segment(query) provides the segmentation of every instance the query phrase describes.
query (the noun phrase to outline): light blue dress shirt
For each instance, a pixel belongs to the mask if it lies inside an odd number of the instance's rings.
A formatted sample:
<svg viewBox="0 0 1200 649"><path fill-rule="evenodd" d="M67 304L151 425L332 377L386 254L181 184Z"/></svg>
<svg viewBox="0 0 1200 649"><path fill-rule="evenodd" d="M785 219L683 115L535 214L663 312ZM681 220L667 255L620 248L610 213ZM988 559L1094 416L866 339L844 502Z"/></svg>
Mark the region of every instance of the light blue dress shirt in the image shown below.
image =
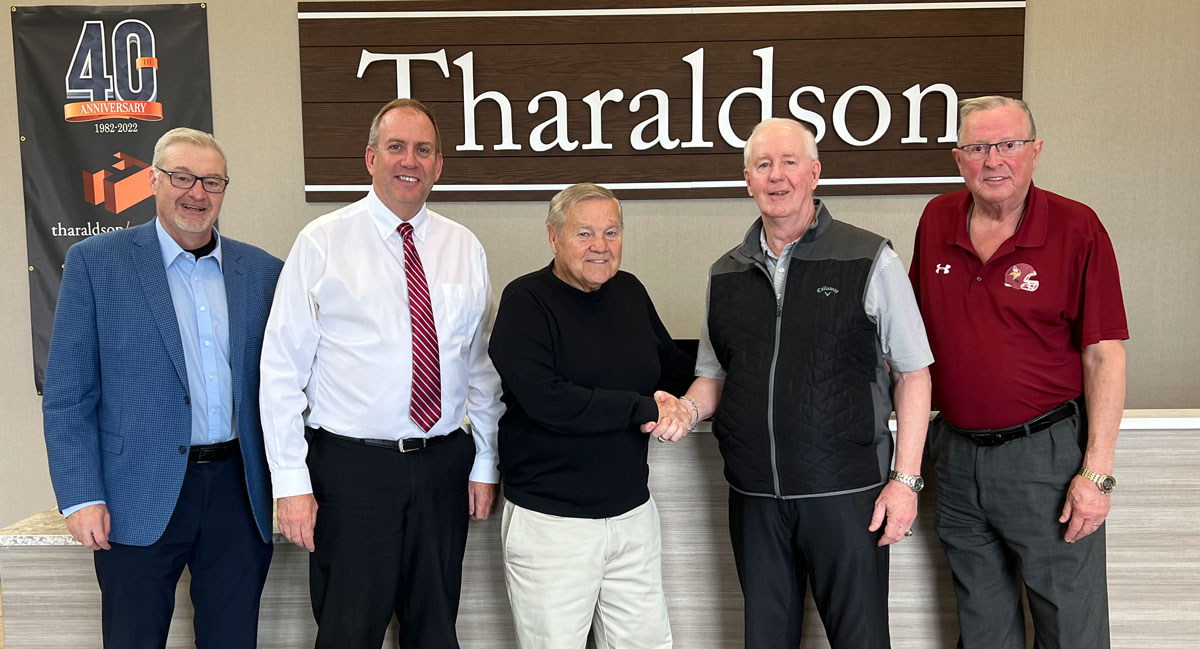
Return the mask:
<svg viewBox="0 0 1200 649"><path fill-rule="evenodd" d="M184 353L191 407L191 446L220 443L234 439L237 435L236 422L233 412L232 374L229 353L229 314L222 269L222 252L219 233L213 230L217 243L212 252L198 260L179 246L156 218L155 224ZM63 510L64 517L90 505L101 504L105 501L91 501Z"/></svg>
<svg viewBox="0 0 1200 649"><path fill-rule="evenodd" d="M183 348L188 379L192 415L191 442L193 446L226 442L237 436L233 412L232 374L229 353L229 315L222 269L222 251L219 234L213 229L217 243L213 252L198 260L179 246L156 218L156 227Z"/></svg>

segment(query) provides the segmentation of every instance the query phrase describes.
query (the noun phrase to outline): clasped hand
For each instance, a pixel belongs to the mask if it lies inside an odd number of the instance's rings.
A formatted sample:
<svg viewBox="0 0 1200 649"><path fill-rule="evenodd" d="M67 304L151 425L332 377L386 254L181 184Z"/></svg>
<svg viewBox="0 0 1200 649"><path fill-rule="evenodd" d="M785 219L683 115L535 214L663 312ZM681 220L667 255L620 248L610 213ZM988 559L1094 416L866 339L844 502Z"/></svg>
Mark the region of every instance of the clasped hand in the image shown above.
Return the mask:
<svg viewBox="0 0 1200 649"><path fill-rule="evenodd" d="M674 396L662 391L656 391L653 396L658 407L658 420L641 425L641 431L665 442L678 441L684 438L695 426L695 412L691 406Z"/></svg>

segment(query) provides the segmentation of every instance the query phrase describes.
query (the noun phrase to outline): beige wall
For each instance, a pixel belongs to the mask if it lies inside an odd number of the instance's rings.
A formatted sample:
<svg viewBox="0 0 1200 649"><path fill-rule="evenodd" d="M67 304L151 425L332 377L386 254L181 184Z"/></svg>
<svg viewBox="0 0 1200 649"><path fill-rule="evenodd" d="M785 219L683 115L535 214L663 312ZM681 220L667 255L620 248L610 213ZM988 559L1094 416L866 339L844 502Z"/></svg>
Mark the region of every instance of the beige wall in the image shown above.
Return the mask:
<svg viewBox="0 0 1200 649"><path fill-rule="evenodd" d="M1028 0L1025 95L1034 108L1045 147L1037 178L1040 185L1090 204L1100 213L1117 248L1133 339L1129 344L1129 408L1200 407L1200 329L1193 324L1200 312L1195 284L1200 275L1200 229L1190 222L1200 201L1200 185L1193 176L1200 163L1196 124L1200 122L1200 48L1192 34L1200 19L1200 4L1185 0ZM209 22L215 131L228 153L235 184L225 203L223 223L227 233L284 257L299 227L332 206L304 203L302 185L296 4L293 0L209 3ZM52 505L41 434L40 400L33 391L24 222L12 58L10 20L0 24L0 143L0 194L9 197L0 207L8 236L0 240L0 332L0 364L7 368L0 381L0 527ZM698 335L704 267L739 238L756 212L750 200L627 202L624 268L639 275L649 288L668 327L678 338ZM537 203L442 204L437 209L475 230L489 252L492 277L496 287L550 259L541 225L545 206ZM927 196L830 199L836 217L888 235L907 260L916 222Z"/></svg>

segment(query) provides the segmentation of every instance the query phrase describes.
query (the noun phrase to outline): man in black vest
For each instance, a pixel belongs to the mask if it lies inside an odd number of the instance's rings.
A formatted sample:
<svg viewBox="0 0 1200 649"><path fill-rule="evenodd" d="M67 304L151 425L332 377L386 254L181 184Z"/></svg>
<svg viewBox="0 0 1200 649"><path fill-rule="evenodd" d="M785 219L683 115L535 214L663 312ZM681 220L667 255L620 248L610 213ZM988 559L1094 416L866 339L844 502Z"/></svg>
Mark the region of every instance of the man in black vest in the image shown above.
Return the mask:
<svg viewBox="0 0 1200 649"><path fill-rule="evenodd" d="M756 126L745 147L745 179L761 213L740 244L719 258L710 269L707 314L702 327L695 381L684 398L696 404L695 421L712 414L729 484L730 535L744 598L747 649L797 649L800 644L805 590L810 585L833 649L887 649L890 645L887 608L888 545L909 536L917 509L922 449L930 407L929 365L933 360L915 299L901 262L885 238L832 219L825 205L812 197L821 169L814 138L798 121L770 118ZM686 423L661 422L653 432L672 442L686 434ZM898 425L893 471L893 439L888 426L894 398Z"/></svg>

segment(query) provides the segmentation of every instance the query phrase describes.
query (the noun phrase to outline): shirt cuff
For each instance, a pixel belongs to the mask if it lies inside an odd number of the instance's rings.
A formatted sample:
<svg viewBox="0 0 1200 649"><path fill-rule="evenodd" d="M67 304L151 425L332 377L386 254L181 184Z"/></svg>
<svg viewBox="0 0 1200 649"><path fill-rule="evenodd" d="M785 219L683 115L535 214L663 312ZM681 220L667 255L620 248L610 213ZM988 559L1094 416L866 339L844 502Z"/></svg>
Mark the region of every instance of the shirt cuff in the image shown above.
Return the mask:
<svg viewBox="0 0 1200 649"><path fill-rule="evenodd" d="M95 501L88 501L62 510L62 514L65 519L75 512L89 506L100 504L106 504L105 500L97 500Z"/></svg>
<svg viewBox="0 0 1200 649"><path fill-rule="evenodd" d="M309 472L307 468L291 469L272 472L271 478L274 499L313 493Z"/></svg>
<svg viewBox="0 0 1200 649"><path fill-rule="evenodd" d="M494 460L477 454L468 480L474 482L496 484L499 482L499 471ZM487 455L494 457L492 454Z"/></svg>

